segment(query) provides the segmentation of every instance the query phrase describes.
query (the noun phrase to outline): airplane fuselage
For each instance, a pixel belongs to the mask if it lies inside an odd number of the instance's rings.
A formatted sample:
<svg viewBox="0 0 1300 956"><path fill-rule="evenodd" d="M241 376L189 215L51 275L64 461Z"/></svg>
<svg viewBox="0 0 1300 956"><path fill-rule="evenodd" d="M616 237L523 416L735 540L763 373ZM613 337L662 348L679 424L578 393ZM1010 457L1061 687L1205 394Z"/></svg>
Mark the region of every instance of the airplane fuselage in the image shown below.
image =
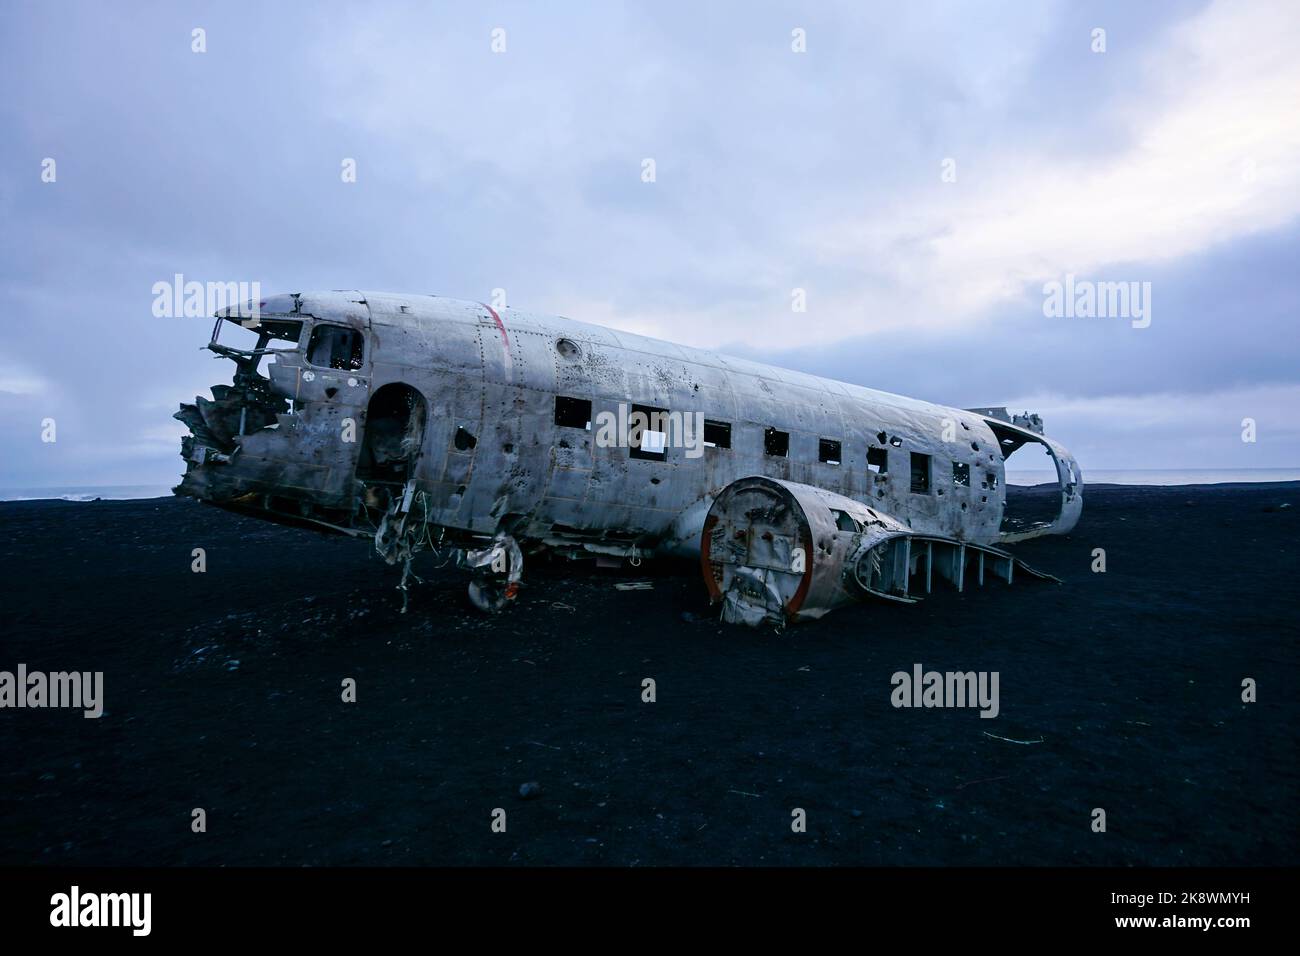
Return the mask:
<svg viewBox="0 0 1300 956"><path fill-rule="evenodd" d="M363 512L409 486L423 492L428 523L466 537L487 538L503 530L533 546L611 554L696 553L706 513L719 492L741 477L762 476L822 488L887 513L920 532L983 545L1001 541L1006 494L1004 455L1026 442L1042 442L1056 463L1061 491L1060 513L1036 533L1069 531L1081 511L1081 477L1073 458L1055 442L1009 421L573 320L424 295L333 292L270 297L260 306L258 349L279 345L270 361L258 350L246 362L261 362L269 380L259 418L241 407L237 435L232 406L200 408L206 427L187 448L191 466L177 491L232 507L300 519L352 533L368 532ZM704 429L689 446L661 433L609 439L599 424L636 414L668 413Z"/></svg>

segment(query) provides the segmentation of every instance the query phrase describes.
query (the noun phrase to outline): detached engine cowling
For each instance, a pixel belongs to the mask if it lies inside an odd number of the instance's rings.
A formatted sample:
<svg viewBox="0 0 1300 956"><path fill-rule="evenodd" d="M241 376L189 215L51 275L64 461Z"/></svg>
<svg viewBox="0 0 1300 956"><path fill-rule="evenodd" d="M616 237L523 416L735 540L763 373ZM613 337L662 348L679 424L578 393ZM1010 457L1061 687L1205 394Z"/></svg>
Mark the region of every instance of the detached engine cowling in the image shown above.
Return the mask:
<svg viewBox="0 0 1300 956"><path fill-rule="evenodd" d="M753 475L731 483L717 496L704 523L701 545L702 570L713 602L723 601L722 617L726 622L758 625L766 621L779 625L820 617L829 611L871 593L887 596L890 591L906 593L906 563L894 572L895 554L904 562L906 551L900 548L911 532L906 524L856 501L809 485Z"/></svg>

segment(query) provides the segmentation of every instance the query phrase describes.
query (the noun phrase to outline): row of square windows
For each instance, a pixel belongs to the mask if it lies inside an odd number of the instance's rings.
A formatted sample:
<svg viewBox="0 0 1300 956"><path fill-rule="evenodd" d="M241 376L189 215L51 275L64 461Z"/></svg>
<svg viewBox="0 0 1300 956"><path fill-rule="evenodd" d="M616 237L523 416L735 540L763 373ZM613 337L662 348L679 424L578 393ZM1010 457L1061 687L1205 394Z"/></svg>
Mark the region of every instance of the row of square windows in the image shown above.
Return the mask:
<svg viewBox="0 0 1300 956"><path fill-rule="evenodd" d="M592 417L592 401L556 395L554 422L563 427L590 429ZM932 456L926 453L910 452L909 488L912 493L925 494L931 490ZM731 423L705 419L703 438L705 446L726 449L731 448ZM788 457L790 434L768 426L764 431L764 453L771 457ZM838 466L842 461L842 442L835 439L820 438L818 462ZM628 450L632 458L665 461L667 456L666 449L660 448L649 450L645 447L646 432L642 431ZM888 474L888 448L868 445L866 458L869 472L881 475ZM971 467L969 463L952 461L952 484L968 488L971 483ZM632 404L632 413L641 413L646 416L667 414L667 410ZM995 473L986 471L980 488L997 489L998 478ZM887 442L895 447L901 446L901 439L894 437ZM883 431L878 434L882 445L887 441Z"/></svg>

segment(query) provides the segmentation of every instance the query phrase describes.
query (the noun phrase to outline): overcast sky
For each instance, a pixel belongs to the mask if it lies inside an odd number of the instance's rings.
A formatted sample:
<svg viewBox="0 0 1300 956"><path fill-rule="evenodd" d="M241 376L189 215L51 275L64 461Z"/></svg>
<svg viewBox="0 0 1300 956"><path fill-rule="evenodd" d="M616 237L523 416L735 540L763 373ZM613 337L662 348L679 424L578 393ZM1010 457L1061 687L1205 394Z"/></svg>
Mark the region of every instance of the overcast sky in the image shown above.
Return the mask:
<svg viewBox="0 0 1300 956"><path fill-rule="evenodd" d="M1036 411L1088 469L1300 466L1300 293L1300 3L1258 3L706 3L575 4L41 3L0 6L0 331L0 487L172 482L180 475L178 403L229 377L232 366L203 351L211 321L152 316L153 284L179 273L196 281L259 281L264 292L341 288L434 293L484 301L502 287L514 308L553 312L959 406L1006 405ZM1150 283L1150 319L1045 317L1044 283L1078 281ZM41 442L42 419L56 419L57 442ZM1257 420L1258 442L1240 440L1245 417ZM356 183L342 182L343 159L356 160ZM206 53L192 52L194 28L206 31ZM793 312L793 289L805 289L807 312ZM56 181L41 180L45 159L55 159ZM655 160L655 182L643 182L643 160Z"/></svg>

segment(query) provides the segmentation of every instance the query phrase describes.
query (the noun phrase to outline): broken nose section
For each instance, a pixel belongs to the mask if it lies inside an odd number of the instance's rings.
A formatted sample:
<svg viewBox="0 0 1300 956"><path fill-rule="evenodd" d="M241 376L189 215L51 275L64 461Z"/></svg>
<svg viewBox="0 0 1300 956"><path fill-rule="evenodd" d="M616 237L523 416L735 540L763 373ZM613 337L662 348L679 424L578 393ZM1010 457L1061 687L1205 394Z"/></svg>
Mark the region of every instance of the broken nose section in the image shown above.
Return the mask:
<svg viewBox="0 0 1300 956"><path fill-rule="evenodd" d="M212 400L198 396L193 404L182 404L173 417L190 427L190 434L182 438L182 456L187 464L185 474L175 493L220 502L252 489L239 479L239 469L229 469L236 460L243 437L278 424L280 417L289 413L289 400L273 393L269 380L261 376L249 363L237 360L237 367L232 385L219 384L212 386Z"/></svg>
<svg viewBox="0 0 1300 956"><path fill-rule="evenodd" d="M192 404L183 404L174 417L187 425L190 433L181 440L187 470L174 492L233 509L291 523L306 522L351 534L359 491L354 480L358 444L354 441L364 406L362 380L352 374L346 399L333 397L338 388L323 380L335 373L318 371L305 364L307 317L289 309L297 303L272 297L261 302L262 316L243 320L229 313L219 313L207 350L234 363L232 383L211 386L212 398L197 397Z"/></svg>
<svg viewBox="0 0 1300 956"><path fill-rule="evenodd" d="M256 374L237 372L233 385L213 385L211 401L198 395L193 404L182 404L173 417L190 427L191 434L182 438L182 456L189 462L202 465L211 460L227 463L238 448L237 441L239 437L275 424L279 415L289 413L288 400L271 393L269 381Z"/></svg>

